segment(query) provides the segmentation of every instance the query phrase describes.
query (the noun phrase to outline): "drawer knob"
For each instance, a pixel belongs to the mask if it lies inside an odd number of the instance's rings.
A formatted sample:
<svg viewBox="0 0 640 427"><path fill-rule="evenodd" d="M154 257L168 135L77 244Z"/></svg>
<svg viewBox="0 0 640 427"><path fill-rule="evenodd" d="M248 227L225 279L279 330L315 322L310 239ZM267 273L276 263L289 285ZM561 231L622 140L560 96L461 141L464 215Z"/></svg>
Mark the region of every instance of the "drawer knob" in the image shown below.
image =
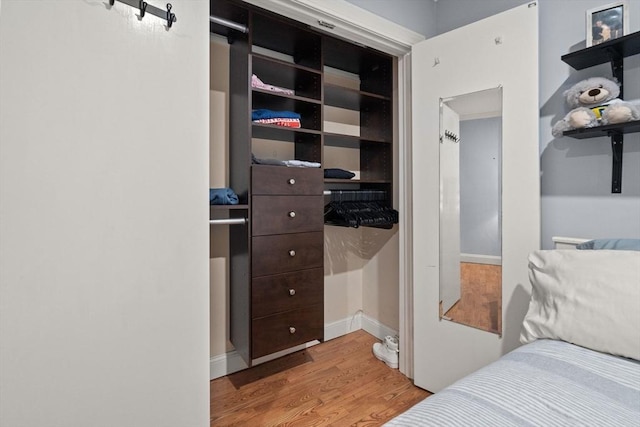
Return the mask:
<svg viewBox="0 0 640 427"><path fill-rule="evenodd" d="M296 254L295 250L289 250L289 255L292 257L294 257Z"/></svg>
<svg viewBox="0 0 640 427"><path fill-rule="evenodd" d="M295 211L290 211L288 214L289 217L291 218L295 218L296 214Z"/></svg>
<svg viewBox="0 0 640 427"><path fill-rule="evenodd" d="M296 332L296 328L294 327L289 327L289 330L290 334L294 334Z"/></svg>
<svg viewBox="0 0 640 427"><path fill-rule="evenodd" d="M290 296L294 296L296 293L295 289L289 289L289 292Z"/></svg>
<svg viewBox="0 0 640 427"><path fill-rule="evenodd" d="M290 185L294 185L296 182L294 178L290 178L288 181L288 182Z"/></svg>

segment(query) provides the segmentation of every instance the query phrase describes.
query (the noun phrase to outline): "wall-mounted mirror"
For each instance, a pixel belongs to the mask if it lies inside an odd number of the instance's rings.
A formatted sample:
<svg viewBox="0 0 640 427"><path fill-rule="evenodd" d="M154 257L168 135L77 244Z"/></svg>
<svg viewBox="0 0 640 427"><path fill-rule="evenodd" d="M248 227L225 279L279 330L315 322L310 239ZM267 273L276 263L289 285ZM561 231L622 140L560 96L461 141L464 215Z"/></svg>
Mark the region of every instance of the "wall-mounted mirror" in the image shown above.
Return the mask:
<svg viewBox="0 0 640 427"><path fill-rule="evenodd" d="M440 304L439 311L441 320L451 321L501 335L502 304L501 183L502 121L502 87L440 99L440 148L439 152L440 178Z"/></svg>

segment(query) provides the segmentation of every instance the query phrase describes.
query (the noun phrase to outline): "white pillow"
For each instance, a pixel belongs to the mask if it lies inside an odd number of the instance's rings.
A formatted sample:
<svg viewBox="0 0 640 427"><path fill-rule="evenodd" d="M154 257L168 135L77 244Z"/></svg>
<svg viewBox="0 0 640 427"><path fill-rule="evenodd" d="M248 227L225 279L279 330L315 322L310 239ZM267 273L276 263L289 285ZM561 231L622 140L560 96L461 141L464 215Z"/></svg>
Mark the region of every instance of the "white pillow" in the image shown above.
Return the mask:
<svg viewBox="0 0 640 427"><path fill-rule="evenodd" d="M563 250L542 250L531 253L529 257L529 276L532 286L532 294L528 312L524 320L520 339L523 344L539 339L553 339L565 341L598 351L640 360L640 252L613 250L585 251Z"/></svg>

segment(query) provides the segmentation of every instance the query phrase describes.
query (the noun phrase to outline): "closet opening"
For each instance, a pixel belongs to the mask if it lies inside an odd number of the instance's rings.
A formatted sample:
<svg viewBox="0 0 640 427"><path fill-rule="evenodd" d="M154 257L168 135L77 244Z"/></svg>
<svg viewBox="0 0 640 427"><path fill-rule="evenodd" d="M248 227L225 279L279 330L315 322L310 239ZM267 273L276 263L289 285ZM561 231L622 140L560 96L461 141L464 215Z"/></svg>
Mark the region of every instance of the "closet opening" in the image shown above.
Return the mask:
<svg viewBox="0 0 640 427"><path fill-rule="evenodd" d="M399 94L399 57L351 42L239 0L211 0L210 5L210 202L210 327L211 379L217 378L362 328L381 339L388 335L400 335L400 269L406 269L398 254L404 241L399 226L403 214L399 206L399 107L403 94Z"/></svg>

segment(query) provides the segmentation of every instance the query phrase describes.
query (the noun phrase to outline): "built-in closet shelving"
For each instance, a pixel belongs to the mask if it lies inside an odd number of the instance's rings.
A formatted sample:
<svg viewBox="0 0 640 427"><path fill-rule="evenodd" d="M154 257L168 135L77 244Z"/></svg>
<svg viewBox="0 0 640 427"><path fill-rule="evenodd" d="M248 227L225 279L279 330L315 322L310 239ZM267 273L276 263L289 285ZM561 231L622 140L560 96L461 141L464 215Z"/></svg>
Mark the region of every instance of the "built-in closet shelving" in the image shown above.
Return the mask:
<svg viewBox="0 0 640 427"><path fill-rule="evenodd" d="M326 37L323 41L323 56L325 69L338 70L359 80L359 85L347 87L325 81L324 88L324 105L356 112L359 116L359 135L341 134L324 130L324 145L328 147L337 147L359 151L360 176L348 181L342 188L352 188L383 190L389 195L388 203L391 203L393 174L392 151L393 138L392 97L393 65L391 57L334 38ZM333 184L345 184L344 180L326 178L325 182L328 188ZM339 167L341 165L324 164L326 168Z"/></svg>
<svg viewBox="0 0 640 427"><path fill-rule="evenodd" d="M620 82L620 98L624 100L624 58L635 55L640 54L640 31L631 34L574 52L564 55L560 58L575 69L580 70L604 63L610 62L613 76ZM610 137L613 155L612 168L612 193L622 193L622 171L624 134L640 132L640 121L629 122L589 128L577 129L564 132L564 135L578 139L585 139L606 136Z"/></svg>
<svg viewBox="0 0 640 427"><path fill-rule="evenodd" d="M233 208L212 208L212 215L224 212L231 217L247 216L249 224L230 227L231 339L238 353L251 365L254 360L313 340L322 340L324 331L323 306L324 205L330 200L326 192L343 190L370 191L384 195L381 202L391 208L393 199L393 105L394 57L323 33L296 22L236 0L213 0L210 14L237 24L235 29L216 23L211 24L211 32L228 37L230 53L229 110L229 186L239 195L240 205ZM295 111L301 115L301 128L291 128L251 122L251 111L258 109ZM272 145L285 148L272 150L278 160L299 160L321 164L321 168L292 168L252 163L252 154L268 152L263 147ZM352 179L324 178L326 168L353 170L357 175ZM253 73L265 84L293 90L295 94L287 94L251 86ZM342 117L348 117L350 122L341 123Z"/></svg>

